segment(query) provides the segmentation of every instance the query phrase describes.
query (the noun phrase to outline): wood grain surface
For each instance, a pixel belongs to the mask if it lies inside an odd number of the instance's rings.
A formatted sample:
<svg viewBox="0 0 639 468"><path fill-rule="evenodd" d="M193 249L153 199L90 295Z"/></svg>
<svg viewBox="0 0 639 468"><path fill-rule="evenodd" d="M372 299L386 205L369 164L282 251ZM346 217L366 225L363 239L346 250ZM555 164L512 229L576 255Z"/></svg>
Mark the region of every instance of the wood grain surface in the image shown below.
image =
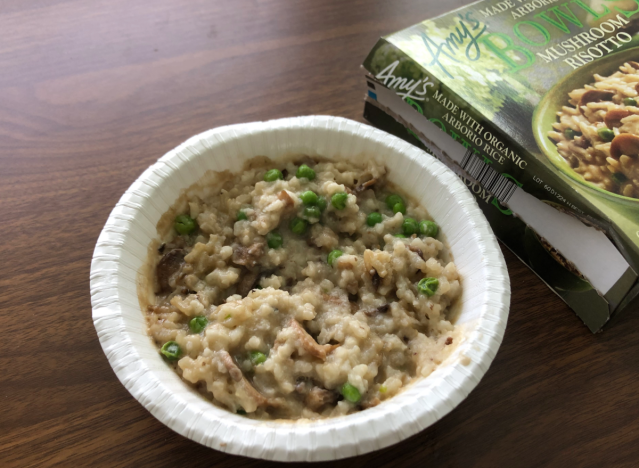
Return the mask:
<svg viewBox="0 0 639 468"><path fill-rule="evenodd" d="M463 1L407 0L230 0L16 0L0 2L0 369L0 467L45 466L257 467L275 464L222 454L173 433L145 410L119 383L100 347L91 319L89 268L95 242L111 210L123 192L156 159L192 135L220 125L307 114L338 115L361 121L365 88L359 66L378 37L467 3ZM504 251L512 281L512 308L504 342L489 372L467 399L438 423L398 445L367 455L320 466L565 467L639 466L639 313L627 312L602 334L592 335L557 297L508 251Z"/></svg>

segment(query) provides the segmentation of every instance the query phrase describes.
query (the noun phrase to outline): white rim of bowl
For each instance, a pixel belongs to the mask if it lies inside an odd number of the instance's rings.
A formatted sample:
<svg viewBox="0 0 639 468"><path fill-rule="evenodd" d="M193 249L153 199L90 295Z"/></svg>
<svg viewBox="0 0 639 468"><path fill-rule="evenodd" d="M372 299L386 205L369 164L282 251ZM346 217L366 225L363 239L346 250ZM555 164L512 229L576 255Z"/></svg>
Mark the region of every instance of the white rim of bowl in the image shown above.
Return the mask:
<svg viewBox="0 0 639 468"><path fill-rule="evenodd" d="M366 125L343 118L326 116L307 116L221 127L196 135L165 155L143 173L123 195L110 215L96 245L92 261L90 281L94 324L102 347L117 377L132 395L159 420L177 433L209 447L232 454L278 461L326 461L363 454L389 446L418 433L450 412L475 388L491 364L501 343L507 322L510 298L509 278L501 251L488 223L472 195L454 173L438 160L407 142ZM186 387L174 371L163 363L150 337L129 334L124 311L136 310L145 329L143 312L136 301L120 299L120 280L128 287L136 283L137 269L128 261L122 245L123 239L135 232L134 217L140 210L140 198L145 196L142 185L158 188L157 180L166 178L181 162L178 158L197 154L212 138L224 144L236 142L255 132L304 129L309 128L346 132L365 140L372 140L411 159L418 160L428 158L428 169L434 177L441 179L460 203L473 231L467 234L480 248L484 267L489 269L481 312L466 340L459 344L450 358L427 377L409 386L401 393L377 406L355 414L305 423L249 420L217 407ZM146 257L148 242L144 239L135 239ZM149 354L148 343L139 344L145 339L153 346L153 353ZM166 374L167 369L178 381Z"/></svg>

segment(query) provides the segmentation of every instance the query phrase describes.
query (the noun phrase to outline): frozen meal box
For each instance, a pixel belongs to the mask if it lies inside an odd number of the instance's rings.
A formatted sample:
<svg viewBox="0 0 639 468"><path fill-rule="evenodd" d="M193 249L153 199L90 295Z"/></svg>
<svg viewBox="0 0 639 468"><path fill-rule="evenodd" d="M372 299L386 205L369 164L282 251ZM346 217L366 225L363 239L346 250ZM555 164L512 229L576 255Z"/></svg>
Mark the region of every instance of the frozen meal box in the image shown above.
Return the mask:
<svg viewBox="0 0 639 468"><path fill-rule="evenodd" d="M639 1L572 0L563 2L548 0L484 0L420 23L380 39L362 64L368 84L364 116L374 125L399 136L435 155L457 172L475 196L497 236L578 314L591 331L599 331L616 312L637 308L639 257Z"/></svg>

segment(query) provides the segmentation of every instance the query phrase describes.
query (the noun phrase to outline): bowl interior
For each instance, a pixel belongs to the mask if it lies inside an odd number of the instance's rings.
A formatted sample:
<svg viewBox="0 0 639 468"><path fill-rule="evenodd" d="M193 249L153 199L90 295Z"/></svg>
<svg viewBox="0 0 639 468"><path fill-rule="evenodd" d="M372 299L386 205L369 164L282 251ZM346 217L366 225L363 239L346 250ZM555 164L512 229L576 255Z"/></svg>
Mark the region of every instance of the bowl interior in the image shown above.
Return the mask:
<svg viewBox="0 0 639 468"><path fill-rule="evenodd" d="M149 411L175 431L207 446L240 455L277 460L325 460L347 457L378 449L399 441L430 425L454 408L476 385L488 368L501 342L507 318L510 294L509 281L501 252L487 222L472 196L455 174L434 158L406 142L362 124L340 118L313 116L225 127L209 131L192 138L164 156L133 184L114 209L98 241L91 268L91 285L94 322L104 350L119 379ZM261 422L237 416L215 406L190 389L163 361L147 333L144 315L140 308L136 283L147 259L148 246L157 235L156 224L185 188L197 182L206 171L239 171L246 160L262 154L275 160L297 153L357 161L373 158L390 168L389 178L426 207L445 234L462 280L462 292L456 324L463 329L464 338L451 355L434 373L382 404L353 415L307 423Z"/></svg>
<svg viewBox="0 0 639 468"><path fill-rule="evenodd" d="M625 61L636 60L639 55L639 47L634 47L606 56L577 69L565 76L562 80L558 82L544 95L534 111L532 122L534 137L539 147L552 164L559 169L562 173L606 198L635 206L639 205L639 200L609 192L587 181L572 169L568 163L558 152L555 144L548 136L548 132L552 130L552 126L556 121L556 116L563 106L568 104L568 93L583 86L594 82L593 74L607 76L615 72Z"/></svg>

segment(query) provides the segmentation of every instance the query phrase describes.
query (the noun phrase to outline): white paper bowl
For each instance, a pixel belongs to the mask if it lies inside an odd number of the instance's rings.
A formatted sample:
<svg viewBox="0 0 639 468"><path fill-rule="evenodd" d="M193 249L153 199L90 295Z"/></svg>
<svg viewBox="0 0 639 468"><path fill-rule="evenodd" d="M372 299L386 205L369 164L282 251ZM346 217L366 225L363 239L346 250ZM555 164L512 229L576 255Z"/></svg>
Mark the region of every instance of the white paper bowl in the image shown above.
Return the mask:
<svg viewBox="0 0 639 468"><path fill-rule="evenodd" d="M102 347L118 378L134 397L159 420L178 433L202 444L221 451L250 457L286 461L319 461L355 456L394 444L426 428L455 408L478 383L487 370L501 343L508 316L510 289L505 263L493 233L473 197L454 173L430 155L397 138L363 124L337 117L310 116L220 127L197 135L165 155L143 173L122 197L112 212L97 242L91 265L91 287L93 319ZM145 318L138 301L136 277L147 258L147 249L156 232L156 223L178 197L181 190L193 184L209 169L239 171L245 160L263 154L273 159L295 153L324 156L331 159L371 157L386 164L390 171L389 179L421 202L437 222L446 236L462 280L461 312L456 324L464 329L464 338L445 362L430 375L384 403L353 415L306 423L261 422L235 415L208 402L182 382L178 375L164 363L146 330Z"/></svg>

